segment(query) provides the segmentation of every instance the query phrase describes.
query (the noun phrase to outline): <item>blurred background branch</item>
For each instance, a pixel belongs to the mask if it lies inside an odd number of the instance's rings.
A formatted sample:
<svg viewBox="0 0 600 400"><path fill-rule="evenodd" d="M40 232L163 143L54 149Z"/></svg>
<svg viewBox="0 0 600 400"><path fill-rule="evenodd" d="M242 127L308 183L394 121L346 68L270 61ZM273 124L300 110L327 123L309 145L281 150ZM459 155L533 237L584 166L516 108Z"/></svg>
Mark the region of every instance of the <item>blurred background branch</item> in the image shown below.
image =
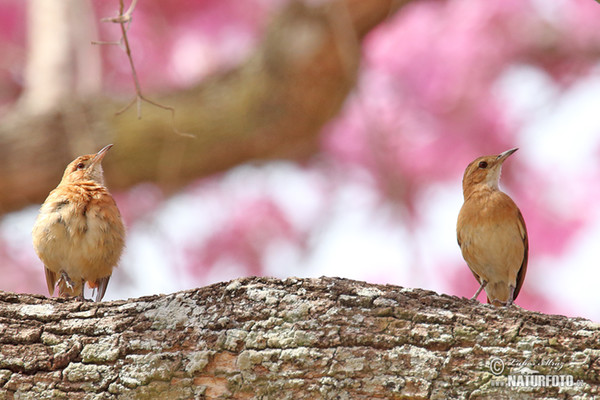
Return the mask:
<svg viewBox="0 0 600 400"><path fill-rule="evenodd" d="M95 150L110 142L116 145L106 163L105 170L112 189L124 189L145 181L154 181L168 191L176 190L196 178L219 172L249 160L282 159L303 160L317 152L321 126L337 113L355 82L360 56L360 39L406 2L384 1L337 0L315 6L292 0L273 18L260 44L241 66L212 76L192 87L163 94L159 101L176 109L175 125L178 131L194 134L195 140L174 134L168 111L145 108L143 118L138 121L131 112L116 117L114 112L123 105L114 99L104 98L86 82L95 80L87 74L97 74L97 49L88 44L81 46L82 27L95 25L93 13L79 11L89 8L87 2L34 0L29 7L29 52L26 77L28 83L18 107L3 115L0 127L0 211L7 212L41 201L60 178L61 170L74 156ZM94 35L87 31L86 39ZM78 64L79 58L88 62ZM123 64L128 63L123 53Z"/></svg>

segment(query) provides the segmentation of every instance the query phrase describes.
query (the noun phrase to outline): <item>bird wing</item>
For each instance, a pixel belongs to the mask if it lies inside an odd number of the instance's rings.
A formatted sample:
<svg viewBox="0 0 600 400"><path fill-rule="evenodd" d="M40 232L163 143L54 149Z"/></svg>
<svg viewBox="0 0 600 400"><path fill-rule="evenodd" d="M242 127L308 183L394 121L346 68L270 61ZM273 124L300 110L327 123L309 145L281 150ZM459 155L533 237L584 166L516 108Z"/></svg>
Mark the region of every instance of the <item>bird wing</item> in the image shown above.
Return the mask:
<svg viewBox="0 0 600 400"><path fill-rule="evenodd" d="M55 287L57 279L56 277L56 273L52 271L46 267L44 267L47 286L50 296L52 296L55 290Z"/></svg>
<svg viewBox="0 0 600 400"><path fill-rule="evenodd" d="M513 300L517 298L524 281L526 273L528 261L528 247L529 249L528 241L528 237L525 222L521 212L519 209L518 214L518 227L523 241L524 249L523 260L519 271L517 276L517 280Z"/></svg>
<svg viewBox="0 0 600 400"><path fill-rule="evenodd" d="M457 242L462 252L463 248L462 247L462 241L463 243L461 236L462 231L461 229L457 229ZM472 268L467 264L469 267L469 269L472 273L478 283L481 284L482 282L482 280L478 274L474 272ZM463 259L464 257L464 252L463 254Z"/></svg>

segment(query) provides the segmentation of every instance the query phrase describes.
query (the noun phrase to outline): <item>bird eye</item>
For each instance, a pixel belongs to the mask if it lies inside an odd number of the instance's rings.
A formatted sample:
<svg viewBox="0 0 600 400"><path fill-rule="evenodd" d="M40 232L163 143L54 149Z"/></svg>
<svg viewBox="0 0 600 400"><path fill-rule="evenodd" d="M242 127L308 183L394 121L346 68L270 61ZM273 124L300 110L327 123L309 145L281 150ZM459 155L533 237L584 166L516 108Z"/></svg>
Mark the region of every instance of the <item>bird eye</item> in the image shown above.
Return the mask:
<svg viewBox="0 0 600 400"><path fill-rule="evenodd" d="M487 168L488 164L486 161L482 161L478 164L479 168L483 169Z"/></svg>
<svg viewBox="0 0 600 400"><path fill-rule="evenodd" d="M79 170L80 170L84 169L85 165L85 164L81 162L77 164L76 168Z"/></svg>

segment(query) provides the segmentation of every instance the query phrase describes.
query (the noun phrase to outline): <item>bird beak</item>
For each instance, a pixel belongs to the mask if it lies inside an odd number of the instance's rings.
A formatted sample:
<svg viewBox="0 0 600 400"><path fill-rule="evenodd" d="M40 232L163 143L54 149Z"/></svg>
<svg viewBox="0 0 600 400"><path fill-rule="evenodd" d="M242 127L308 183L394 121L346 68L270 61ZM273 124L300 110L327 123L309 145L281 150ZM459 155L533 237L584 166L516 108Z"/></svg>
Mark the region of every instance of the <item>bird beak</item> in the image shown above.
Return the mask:
<svg viewBox="0 0 600 400"><path fill-rule="evenodd" d="M113 144L109 144L96 153L96 154L92 160L91 164L96 164L100 163L106 154L109 149L113 146Z"/></svg>
<svg viewBox="0 0 600 400"><path fill-rule="evenodd" d="M515 148L508 150L498 155L497 160L498 161L502 163L503 161L511 155L518 150L518 148Z"/></svg>

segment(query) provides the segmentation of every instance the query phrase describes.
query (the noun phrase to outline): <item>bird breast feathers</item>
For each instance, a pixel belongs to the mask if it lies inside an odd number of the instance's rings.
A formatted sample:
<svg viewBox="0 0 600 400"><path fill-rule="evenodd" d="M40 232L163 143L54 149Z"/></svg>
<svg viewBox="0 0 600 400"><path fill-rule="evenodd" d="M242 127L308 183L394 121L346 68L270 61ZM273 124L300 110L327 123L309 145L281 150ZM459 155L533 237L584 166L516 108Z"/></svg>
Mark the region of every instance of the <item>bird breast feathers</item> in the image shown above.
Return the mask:
<svg viewBox="0 0 600 400"><path fill-rule="evenodd" d="M491 196L486 196L486 200L476 197L471 197L465 204L459 215L459 226L461 227L457 233L463 256L471 268L479 269L476 266L484 266L500 271L504 264L520 266L523 260L525 249L525 228L522 224L518 209L510 197L498 191ZM482 201L481 207L473 207L468 204L469 201ZM482 271L474 271L480 275Z"/></svg>
<svg viewBox="0 0 600 400"><path fill-rule="evenodd" d="M36 224L36 226L42 226L51 231L50 237L67 235L72 242L84 241L94 243L99 239L99 232L105 232L109 230L109 219L113 214L120 215L113 199L104 187L96 185L92 188L82 188L77 185L70 185L67 187L61 186L52 192L44 204L38 217L39 220L45 220L45 223ZM114 233L118 236L124 236L124 228L120 219L112 217L116 221L111 221L117 228ZM115 213L109 212L109 210L117 212Z"/></svg>

